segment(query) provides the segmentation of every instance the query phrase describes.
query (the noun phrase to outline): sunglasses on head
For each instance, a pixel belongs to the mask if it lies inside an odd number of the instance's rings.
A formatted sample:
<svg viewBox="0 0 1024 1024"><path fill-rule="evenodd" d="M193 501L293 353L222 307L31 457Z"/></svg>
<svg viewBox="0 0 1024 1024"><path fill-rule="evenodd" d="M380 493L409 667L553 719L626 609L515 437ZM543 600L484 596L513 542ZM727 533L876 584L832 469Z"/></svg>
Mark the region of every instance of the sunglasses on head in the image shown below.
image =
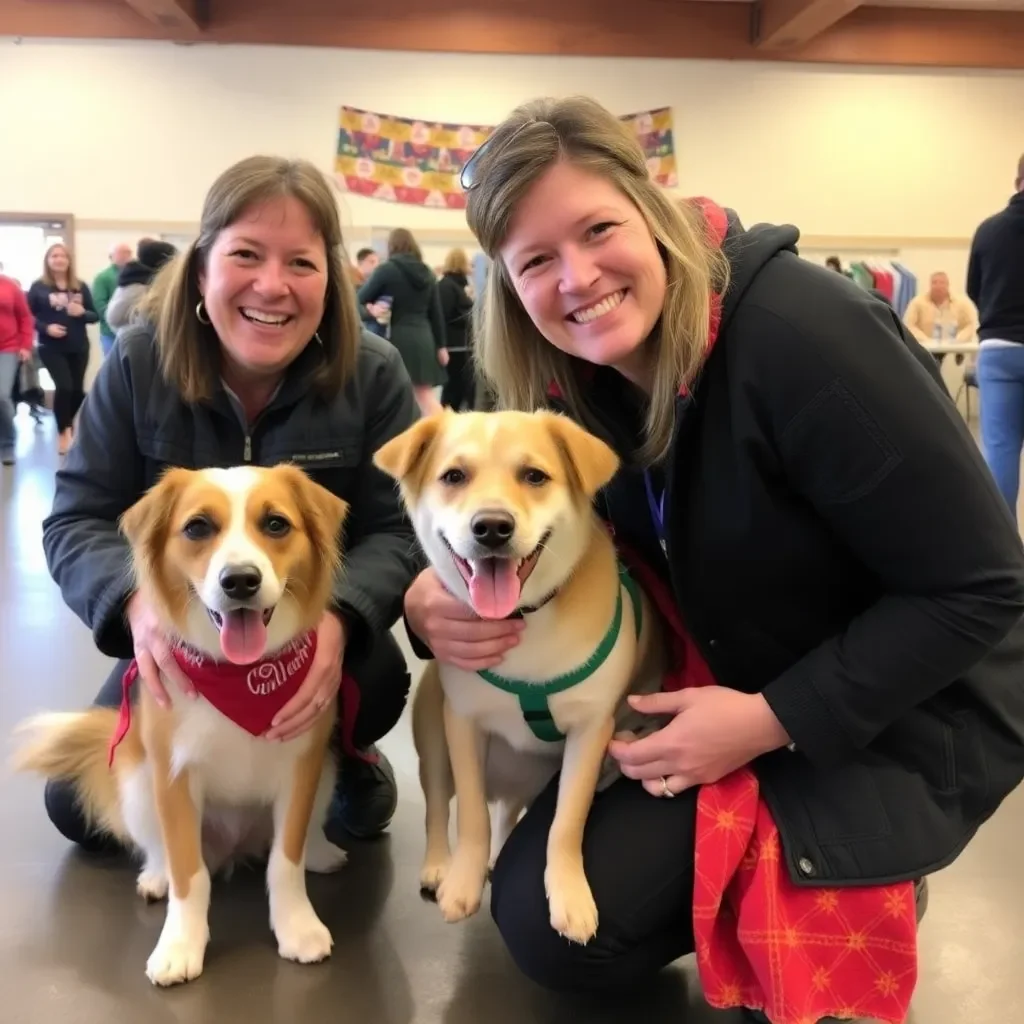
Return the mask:
<svg viewBox="0 0 1024 1024"><path fill-rule="evenodd" d="M484 141L465 163L460 171L459 180L461 186L464 191L471 191L479 182L478 173L480 160L487 152L496 137L492 134ZM540 126L555 130L553 125L546 121L530 120L522 123L501 143L501 148L507 147L514 140L525 130Z"/></svg>

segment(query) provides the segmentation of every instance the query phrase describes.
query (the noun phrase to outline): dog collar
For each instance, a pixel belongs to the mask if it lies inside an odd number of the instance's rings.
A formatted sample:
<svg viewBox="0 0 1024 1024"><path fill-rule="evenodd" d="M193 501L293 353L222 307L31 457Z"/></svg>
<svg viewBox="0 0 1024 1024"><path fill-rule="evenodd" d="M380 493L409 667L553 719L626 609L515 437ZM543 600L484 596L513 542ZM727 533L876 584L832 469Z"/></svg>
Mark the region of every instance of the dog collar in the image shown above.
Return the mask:
<svg viewBox="0 0 1024 1024"><path fill-rule="evenodd" d="M556 742L564 739L551 714L548 699L551 695L571 688L592 676L608 658L618 639L622 621L622 590L625 589L631 601L637 638L642 629L642 605L638 586L621 563L618 572L620 582L613 619L605 635L589 659L577 668L545 682L537 682L511 679L486 669L478 671L478 675L490 684L517 697L526 723L537 738L546 742Z"/></svg>
<svg viewBox="0 0 1024 1024"><path fill-rule="evenodd" d="M311 631L292 641L268 657L247 665L218 661L190 647L178 646L173 649L174 660L194 685L198 693L228 719L254 736L261 736L268 730L275 715L296 693L308 674L317 646L317 633ZM108 761L112 765L115 751L129 730L131 723L131 688L138 676L137 662L133 660L122 678L122 699L118 724L109 746Z"/></svg>

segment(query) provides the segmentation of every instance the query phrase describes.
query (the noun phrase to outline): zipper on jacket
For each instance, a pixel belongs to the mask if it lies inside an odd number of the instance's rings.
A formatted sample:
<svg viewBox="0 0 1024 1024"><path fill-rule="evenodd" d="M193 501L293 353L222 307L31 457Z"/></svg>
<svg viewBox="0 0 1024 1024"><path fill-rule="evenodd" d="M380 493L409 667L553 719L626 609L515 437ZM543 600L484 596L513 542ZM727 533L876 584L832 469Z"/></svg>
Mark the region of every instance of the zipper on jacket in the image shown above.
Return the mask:
<svg viewBox="0 0 1024 1024"><path fill-rule="evenodd" d="M244 440L243 459L245 463L251 462L252 456L252 444L251 435L247 433Z"/></svg>

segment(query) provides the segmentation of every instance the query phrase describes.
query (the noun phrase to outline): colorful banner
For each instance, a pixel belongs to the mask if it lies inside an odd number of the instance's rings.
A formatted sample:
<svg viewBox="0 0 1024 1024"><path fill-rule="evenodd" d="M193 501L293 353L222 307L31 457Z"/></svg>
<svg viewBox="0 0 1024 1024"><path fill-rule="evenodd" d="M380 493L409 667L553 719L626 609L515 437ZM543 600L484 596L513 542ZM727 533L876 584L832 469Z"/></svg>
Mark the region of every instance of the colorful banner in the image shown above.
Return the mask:
<svg viewBox="0 0 1024 1024"><path fill-rule="evenodd" d="M491 126L445 124L384 115L345 106L341 110L335 165L337 186L350 192L372 198L401 203L451 209L465 209L466 198L458 179L462 166L493 130ZM652 177L664 187L676 187L677 177L671 107L623 116L622 120L634 129L644 150Z"/></svg>

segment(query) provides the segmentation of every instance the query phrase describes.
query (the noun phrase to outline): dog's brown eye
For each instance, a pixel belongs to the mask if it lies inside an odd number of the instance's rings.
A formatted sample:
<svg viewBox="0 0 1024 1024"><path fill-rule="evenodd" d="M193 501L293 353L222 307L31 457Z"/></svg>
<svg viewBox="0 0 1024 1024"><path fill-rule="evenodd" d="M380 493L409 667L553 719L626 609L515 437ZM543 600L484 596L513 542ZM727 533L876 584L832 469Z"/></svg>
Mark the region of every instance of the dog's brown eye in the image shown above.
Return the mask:
<svg viewBox="0 0 1024 1024"><path fill-rule="evenodd" d="M522 472L522 479L526 484L536 487L542 486L550 480L549 476L541 470L533 467L527 467Z"/></svg>
<svg viewBox="0 0 1024 1024"><path fill-rule="evenodd" d="M450 468L443 473L440 478L441 482L448 486L459 486L466 482L466 474L461 469L455 468Z"/></svg>
<svg viewBox="0 0 1024 1024"><path fill-rule="evenodd" d="M264 519L261 525L262 530L269 536L277 538L282 537L288 534L292 528L291 524L287 519L280 515L276 514L268 514Z"/></svg>
<svg viewBox="0 0 1024 1024"><path fill-rule="evenodd" d="M207 516L195 516L187 521L182 530L182 532L187 539L198 542L208 539L216 533L216 528L213 522Z"/></svg>

